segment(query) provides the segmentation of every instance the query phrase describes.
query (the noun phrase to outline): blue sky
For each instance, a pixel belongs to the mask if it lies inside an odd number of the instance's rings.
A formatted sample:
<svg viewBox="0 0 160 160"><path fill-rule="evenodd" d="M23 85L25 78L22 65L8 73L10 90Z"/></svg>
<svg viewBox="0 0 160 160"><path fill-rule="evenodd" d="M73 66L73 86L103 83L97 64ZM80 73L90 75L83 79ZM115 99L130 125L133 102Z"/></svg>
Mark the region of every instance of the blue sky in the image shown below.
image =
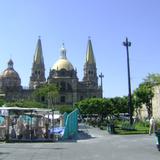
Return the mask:
<svg viewBox="0 0 160 160"><path fill-rule="evenodd" d="M92 43L97 65L97 73L100 74L101 72L105 75L103 80L104 88L104 96L107 97L123 96L128 94L127 69L126 54L126 50L122 43L126 37L133 43L129 50L130 50L131 79L132 89L133 91L138 86L149 73L160 73L160 0L76 0L0 0L0 69L1 73L7 66L7 62L11 57L14 62L14 68L19 74L21 78L23 86L28 86L30 77L33 58L37 41L39 35L41 36L46 72L46 77L48 77L49 70L59 57L61 44L64 42L67 50L67 57L77 69L79 81L83 79L83 66L84 65L88 36L91 37Z"/></svg>

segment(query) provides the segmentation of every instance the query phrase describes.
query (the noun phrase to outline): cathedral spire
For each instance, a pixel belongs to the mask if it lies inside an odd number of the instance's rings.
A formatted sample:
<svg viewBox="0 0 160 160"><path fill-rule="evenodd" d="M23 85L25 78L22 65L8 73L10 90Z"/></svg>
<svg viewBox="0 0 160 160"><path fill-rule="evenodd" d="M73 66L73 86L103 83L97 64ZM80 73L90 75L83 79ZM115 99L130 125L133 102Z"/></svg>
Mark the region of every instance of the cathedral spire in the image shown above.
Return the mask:
<svg viewBox="0 0 160 160"><path fill-rule="evenodd" d="M95 60L93 51L92 44L90 37L88 39L88 43L86 55L86 63L91 64L95 64Z"/></svg>
<svg viewBox="0 0 160 160"><path fill-rule="evenodd" d="M90 38L89 36L88 42L86 56L86 61L84 65L84 75L83 80L86 84L91 86L94 87L98 87L98 80L97 73L96 62L94 56L92 45L92 43Z"/></svg>
<svg viewBox="0 0 160 160"><path fill-rule="evenodd" d="M36 48L33 60L32 71L30 79L30 83L29 85L31 89L32 87L32 89L39 85L44 83L46 79L45 78L45 70L44 61L42 49L42 46L40 36L38 39Z"/></svg>
<svg viewBox="0 0 160 160"><path fill-rule="evenodd" d="M44 65L43 53L42 52L42 48L40 36L39 37L36 48L34 58L34 63L38 64L42 64L43 63Z"/></svg>

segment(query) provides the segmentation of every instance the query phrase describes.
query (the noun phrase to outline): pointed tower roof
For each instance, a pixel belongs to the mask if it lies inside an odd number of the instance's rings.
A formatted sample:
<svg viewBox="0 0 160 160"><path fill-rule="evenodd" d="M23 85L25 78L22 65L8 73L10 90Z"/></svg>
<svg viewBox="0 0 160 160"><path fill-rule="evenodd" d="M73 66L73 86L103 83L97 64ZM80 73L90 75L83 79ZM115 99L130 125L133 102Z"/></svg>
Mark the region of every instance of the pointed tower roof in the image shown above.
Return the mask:
<svg viewBox="0 0 160 160"><path fill-rule="evenodd" d="M43 64L44 62L42 50L41 40L40 37L39 37L36 48L34 58L34 63L37 64Z"/></svg>
<svg viewBox="0 0 160 160"><path fill-rule="evenodd" d="M29 85L30 88L33 89L40 84L46 83L44 82L46 81L45 74L45 68L43 56L42 49L41 40L39 36L39 39L38 39L36 48L33 60L32 68L31 73Z"/></svg>
<svg viewBox="0 0 160 160"><path fill-rule="evenodd" d="M87 49L86 56L86 63L91 64L95 64L96 63L95 60L93 51L92 47L92 43L90 38L89 36Z"/></svg>

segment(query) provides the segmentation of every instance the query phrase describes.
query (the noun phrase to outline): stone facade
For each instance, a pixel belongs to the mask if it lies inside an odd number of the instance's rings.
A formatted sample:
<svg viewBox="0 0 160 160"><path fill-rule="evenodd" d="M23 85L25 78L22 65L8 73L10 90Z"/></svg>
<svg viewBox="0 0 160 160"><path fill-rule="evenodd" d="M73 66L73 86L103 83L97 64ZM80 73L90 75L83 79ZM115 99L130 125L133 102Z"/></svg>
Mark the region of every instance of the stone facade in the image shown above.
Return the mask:
<svg viewBox="0 0 160 160"><path fill-rule="evenodd" d="M154 96L152 100L152 112L155 119L160 119L160 86L155 86L154 89Z"/></svg>
<svg viewBox="0 0 160 160"><path fill-rule="evenodd" d="M21 85L21 81L19 76L17 72L13 69L13 62L11 59L8 64L8 68L1 74L0 79L0 87L1 93L5 94L6 99L10 100L21 99L26 99L31 97L32 93L36 87L42 84L53 83L57 84L60 90L59 95L59 96L56 101L57 106L58 105L72 105L78 101L79 101L86 98L91 98L95 97L99 98L102 97L102 87L98 85L98 80L96 64L92 47L92 44L90 39L89 38L88 43L86 55L86 60L84 64L84 76L82 81L79 81L78 77L77 76L77 71L73 66L69 60L67 59L66 50L63 43L60 52L60 58L56 61L51 69L48 77L46 81L45 74L45 68L42 50L42 46L40 38L39 38L37 43L36 50L34 55L33 62L30 79L29 85L28 89L23 89ZM8 76L8 77L4 76L7 70ZM14 74L9 72L10 69Z"/></svg>
<svg viewBox="0 0 160 160"><path fill-rule="evenodd" d="M152 100L152 115L155 119L159 119L160 121L160 85L159 87L158 85L154 87L154 96ZM141 106L143 107L138 111L138 117L141 119L147 119L148 117L148 113L145 105Z"/></svg>

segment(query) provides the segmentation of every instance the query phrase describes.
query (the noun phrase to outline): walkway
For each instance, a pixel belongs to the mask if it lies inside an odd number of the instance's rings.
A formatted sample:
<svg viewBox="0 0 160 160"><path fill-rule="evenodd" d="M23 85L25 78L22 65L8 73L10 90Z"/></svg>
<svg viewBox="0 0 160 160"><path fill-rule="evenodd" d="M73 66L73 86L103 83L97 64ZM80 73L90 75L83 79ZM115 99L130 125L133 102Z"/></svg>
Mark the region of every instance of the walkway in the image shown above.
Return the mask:
<svg viewBox="0 0 160 160"><path fill-rule="evenodd" d="M10 144L0 143L0 160L58 160L114 160L160 160L160 153L157 149L154 135L151 136L147 135L135 135L127 136L113 135L109 135L106 131L102 131L96 128L91 127L80 124L80 131L77 140L73 140L65 142L47 143L20 143Z"/></svg>

